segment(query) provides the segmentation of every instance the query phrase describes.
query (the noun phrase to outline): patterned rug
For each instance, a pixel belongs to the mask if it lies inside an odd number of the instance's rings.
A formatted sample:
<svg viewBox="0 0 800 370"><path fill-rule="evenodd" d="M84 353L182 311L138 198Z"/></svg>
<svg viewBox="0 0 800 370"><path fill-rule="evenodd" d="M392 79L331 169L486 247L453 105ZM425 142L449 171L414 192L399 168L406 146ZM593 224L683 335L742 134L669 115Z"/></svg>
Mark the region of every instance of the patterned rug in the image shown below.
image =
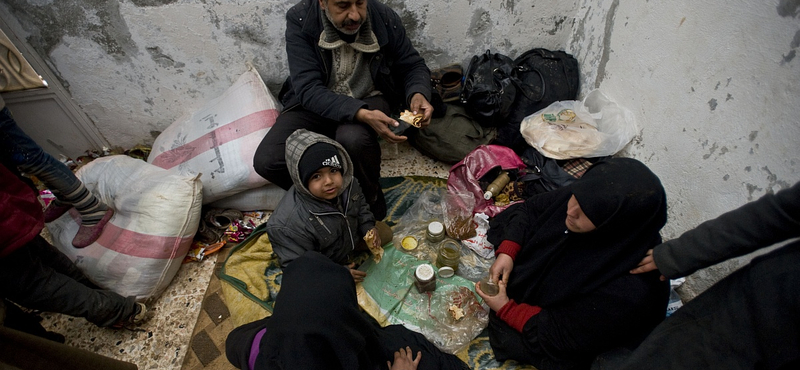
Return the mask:
<svg viewBox="0 0 800 370"><path fill-rule="evenodd" d="M270 315L274 306L274 300L280 288L282 273L264 229L264 225L260 225L245 241L233 248L217 274L221 282L225 302L229 309L234 326L239 326ZM429 190L442 189L446 187L446 179L422 176L395 177L381 178L381 184L386 198L388 211L385 222L393 227L401 217L414 203L420 194ZM534 367L521 365L513 361L499 362L495 360L494 355L489 344L487 332L484 330L463 350L456 354L473 369L489 370L498 369L535 369Z"/></svg>

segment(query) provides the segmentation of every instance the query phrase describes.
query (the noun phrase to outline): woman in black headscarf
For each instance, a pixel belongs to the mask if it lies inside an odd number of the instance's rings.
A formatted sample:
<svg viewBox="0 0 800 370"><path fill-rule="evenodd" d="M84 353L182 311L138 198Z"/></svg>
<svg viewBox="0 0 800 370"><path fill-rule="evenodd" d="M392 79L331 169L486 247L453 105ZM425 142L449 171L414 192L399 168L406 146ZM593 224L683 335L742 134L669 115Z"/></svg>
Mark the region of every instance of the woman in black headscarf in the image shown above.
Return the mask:
<svg viewBox="0 0 800 370"><path fill-rule="evenodd" d="M311 251L294 260L284 271L281 289L277 296L274 311L271 317L238 327L231 332L226 341L226 356L235 367L245 370L266 369L339 369L368 370L387 369L387 361L391 370L436 369L469 370L467 366L455 356L441 352L421 334L413 332L400 325L394 325L383 328L367 314L359 309L356 296L355 284L347 268L342 267L320 253Z"/></svg>
<svg viewBox="0 0 800 370"><path fill-rule="evenodd" d="M622 346L635 346L664 318L669 292L668 283L660 281L658 273L635 275L628 273L648 250L661 242L659 232L666 222L666 195L658 177L639 161L627 158L614 158L594 164L576 183L532 198L523 203L510 207L492 220L487 238L497 247L497 259L489 271L494 281L499 281L500 293L492 298L478 291L492 310L489 327L490 343L498 360L512 359L533 365L541 370L589 368L595 356L607 350Z"/></svg>

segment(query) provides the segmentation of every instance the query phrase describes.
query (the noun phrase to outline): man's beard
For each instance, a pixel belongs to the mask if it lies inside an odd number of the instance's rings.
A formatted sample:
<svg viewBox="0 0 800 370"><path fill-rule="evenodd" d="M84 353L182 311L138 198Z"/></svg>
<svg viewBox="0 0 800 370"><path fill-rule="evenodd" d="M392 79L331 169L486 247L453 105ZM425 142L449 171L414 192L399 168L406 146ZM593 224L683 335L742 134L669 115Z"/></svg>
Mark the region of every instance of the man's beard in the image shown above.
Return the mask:
<svg viewBox="0 0 800 370"><path fill-rule="evenodd" d="M331 17L329 13L326 8L321 8L326 17L333 26L340 32L346 35L354 35L358 33L363 22L363 20L360 22L355 22L348 18L345 19L341 25L336 24L336 23ZM344 28L351 25L356 25L360 25L358 29L352 31Z"/></svg>

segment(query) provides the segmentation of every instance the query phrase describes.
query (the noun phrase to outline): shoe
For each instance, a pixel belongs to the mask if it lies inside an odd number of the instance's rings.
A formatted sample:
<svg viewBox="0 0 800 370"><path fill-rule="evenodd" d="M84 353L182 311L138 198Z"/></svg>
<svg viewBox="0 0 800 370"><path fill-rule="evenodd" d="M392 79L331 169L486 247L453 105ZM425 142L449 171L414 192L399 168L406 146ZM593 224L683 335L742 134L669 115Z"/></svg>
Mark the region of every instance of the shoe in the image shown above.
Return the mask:
<svg viewBox="0 0 800 370"><path fill-rule="evenodd" d="M120 321L112 325L111 328L118 329L125 328L129 326L136 326L140 325L146 321L148 312L145 304L139 302L135 302L135 309L133 314L127 318Z"/></svg>
<svg viewBox="0 0 800 370"><path fill-rule="evenodd" d="M47 207L44 212L44 222L49 223L59 218L65 213L69 211L73 206L65 204L59 202L53 201Z"/></svg>
<svg viewBox="0 0 800 370"><path fill-rule="evenodd" d="M226 210L212 208L207 211L205 215L204 220L209 226L219 229L225 230L231 225L234 220L240 220L244 217L241 211L230 209L224 209Z"/></svg>
<svg viewBox="0 0 800 370"><path fill-rule="evenodd" d="M462 88L463 72L463 67L459 64L452 64L436 70L432 71L431 74L432 85L441 97L443 102L451 102L459 100Z"/></svg>
<svg viewBox="0 0 800 370"><path fill-rule="evenodd" d="M208 225L205 220L201 220L199 225L198 230L195 236L195 240L204 243L209 244L213 244L219 242L224 234L224 230L219 228Z"/></svg>
<svg viewBox="0 0 800 370"><path fill-rule="evenodd" d="M96 224L91 226L81 225L76 235L73 239L72 244L75 248L83 248L88 246L97 240L102 233L103 229L114 214L114 209L109 208L101 220Z"/></svg>

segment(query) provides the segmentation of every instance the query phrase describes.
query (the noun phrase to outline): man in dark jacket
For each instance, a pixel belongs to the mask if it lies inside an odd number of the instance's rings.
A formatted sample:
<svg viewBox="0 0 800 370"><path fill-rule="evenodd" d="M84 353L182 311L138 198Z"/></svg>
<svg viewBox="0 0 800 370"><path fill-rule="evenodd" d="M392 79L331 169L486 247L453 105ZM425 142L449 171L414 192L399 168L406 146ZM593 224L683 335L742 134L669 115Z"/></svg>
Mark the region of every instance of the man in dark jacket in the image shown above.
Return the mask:
<svg viewBox="0 0 800 370"><path fill-rule="evenodd" d="M285 109L257 149L254 159L254 168L261 176L285 189L292 185L285 162L285 139L297 129L304 128L327 136L342 144L354 162L354 175L362 186L364 194L376 219L380 220L386 216L386 204L379 184L381 151L378 141L378 136L391 143L403 142L407 137L395 135L390 129L399 125L390 115L402 106L415 113L423 114L422 127L428 126L432 114L430 72L423 59L410 43L399 17L392 9L374 0L302 0L287 12L286 45L290 75L285 83L280 96Z"/></svg>
<svg viewBox="0 0 800 370"><path fill-rule="evenodd" d="M679 309L657 327L629 358L622 369L695 369L700 368L723 369L800 369L800 242L795 238L800 237L800 182L791 187L763 197L705 222L676 238L654 247L631 273L642 273L658 269L664 277L675 278L688 275L698 270L784 241L789 243L769 253L755 258L748 264L723 279Z"/></svg>

